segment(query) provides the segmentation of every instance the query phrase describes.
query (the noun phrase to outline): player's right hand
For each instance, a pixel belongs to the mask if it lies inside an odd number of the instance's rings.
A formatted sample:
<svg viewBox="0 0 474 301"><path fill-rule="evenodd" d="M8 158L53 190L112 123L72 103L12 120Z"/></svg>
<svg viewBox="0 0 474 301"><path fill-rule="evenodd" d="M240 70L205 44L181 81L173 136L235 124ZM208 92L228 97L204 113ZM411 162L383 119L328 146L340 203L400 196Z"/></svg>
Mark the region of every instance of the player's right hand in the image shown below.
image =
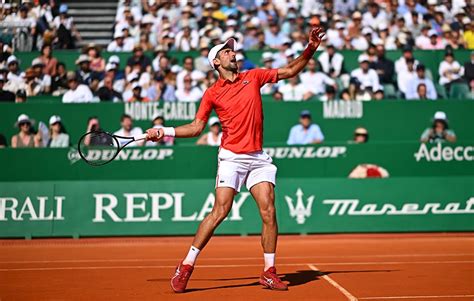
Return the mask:
<svg viewBox="0 0 474 301"><path fill-rule="evenodd" d="M151 128L147 130L146 129L147 137L147 141L159 142L164 136L164 132L162 128L156 129L158 128Z"/></svg>

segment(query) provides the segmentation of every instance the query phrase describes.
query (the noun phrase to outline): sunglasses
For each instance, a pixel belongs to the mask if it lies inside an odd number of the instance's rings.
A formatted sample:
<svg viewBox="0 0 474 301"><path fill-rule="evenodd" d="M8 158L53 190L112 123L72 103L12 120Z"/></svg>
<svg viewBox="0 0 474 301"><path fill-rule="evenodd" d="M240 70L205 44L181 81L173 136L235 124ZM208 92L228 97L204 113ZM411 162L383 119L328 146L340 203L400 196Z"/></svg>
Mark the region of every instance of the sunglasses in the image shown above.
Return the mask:
<svg viewBox="0 0 474 301"><path fill-rule="evenodd" d="M20 127L26 125L30 126L30 123L28 122L20 122L19 125Z"/></svg>

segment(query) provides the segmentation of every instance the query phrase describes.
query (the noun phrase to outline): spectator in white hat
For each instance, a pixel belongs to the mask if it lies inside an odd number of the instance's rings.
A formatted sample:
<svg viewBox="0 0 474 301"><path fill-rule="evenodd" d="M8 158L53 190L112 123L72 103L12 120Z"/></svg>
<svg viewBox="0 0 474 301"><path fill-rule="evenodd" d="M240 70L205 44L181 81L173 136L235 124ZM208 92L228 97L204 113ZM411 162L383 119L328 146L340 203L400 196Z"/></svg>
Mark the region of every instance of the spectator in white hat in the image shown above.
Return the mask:
<svg viewBox="0 0 474 301"><path fill-rule="evenodd" d="M36 78L39 84L41 93L45 94L49 94L51 91L52 80L51 77L43 72L45 66L43 62L40 58L37 58L32 61L32 67L36 75Z"/></svg>
<svg viewBox="0 0 474 301"><path fill-rule="evenodd" d="M49 140L47 144L48 147L55 148L62 148L69 147L69 136L66 131L62 122L61 117L57 115L54 115L50 117L49 122Z"/></svg>
<svg viewBox="0 0 474 301"><path fill-rule="evenodd" d="M110 42L108 46L107 47L107 51L110 52L121 52L128 51L130 50L126 49L124 42L124 35L122 31L116 31L114 34L113 38L114 40Z"/></svg>
<svg viewBox="0 0 474 301"><path fill-rule="evenodd" d="M11 148L26 148L41 147L41 136L38 134L34 134L32 126L32 122L26 114L22 114L18 117L16 125L19 129L19 133L11 137Z"/></svg>
<svg viewBox="0 0 474 301"><path fill-rule="evenodd" d="M425 129L421 136L420 141L424 143L438 143L449 142L453 143L456 142L456 136L453 130L449 128L448 121L446 113L442 111L437 111L433 117L432 126L429 128Z"/></svg>
<svg viewBox="0 0 474 301"><path fill-rule="evenodd" d="M21 82L23 81L22 74L22 73L19 67L19 63L18 60L15 55L10 55L6 61L8 69L7 80L13 82L17 81Z"/></svg>
<svg viewBox="0 0 474 301"><path fill-rule="evenodd" d="M365 54L361 54L358 59L359 65L360 67L356 69L351 72L351 80L355 80L359 84L362 90L370 90L374 93L380 89L379 76L378 78L377 72L373 69L369 69L369 57Z"/></svg>
<svg viewBox="0 0 474 301"><path fill-rule="evenodd" d="M220 146L221 142L222 134L220 121L219 121L218 117L213 116L209 118L208 122L209 132L208 132L204 134L197 140L196 144L199 145Z"/></svg>

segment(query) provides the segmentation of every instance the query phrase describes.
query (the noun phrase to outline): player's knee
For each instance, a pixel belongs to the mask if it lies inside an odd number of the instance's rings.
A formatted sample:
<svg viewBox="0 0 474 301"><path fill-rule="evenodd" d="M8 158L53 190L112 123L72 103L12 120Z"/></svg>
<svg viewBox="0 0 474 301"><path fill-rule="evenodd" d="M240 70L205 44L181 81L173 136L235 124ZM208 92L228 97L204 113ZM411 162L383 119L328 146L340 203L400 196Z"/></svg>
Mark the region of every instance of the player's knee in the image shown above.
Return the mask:
<svg viewBox="0 0 474 301"><path fill-rule="evenodd" d="M262 221L264 224L268 224L271 225L276 223L276 211L274 206L272 205L270 206L269 206L260 210L261 218L262 216Z"/></svg>
<svg viewBox="0 0 474 301"><path fill-rule="evenodd" d="M215 206L213 209L213 214L215 218L217 223L219 223L226 218L230 211L231 207L232 206Z"/></svg>

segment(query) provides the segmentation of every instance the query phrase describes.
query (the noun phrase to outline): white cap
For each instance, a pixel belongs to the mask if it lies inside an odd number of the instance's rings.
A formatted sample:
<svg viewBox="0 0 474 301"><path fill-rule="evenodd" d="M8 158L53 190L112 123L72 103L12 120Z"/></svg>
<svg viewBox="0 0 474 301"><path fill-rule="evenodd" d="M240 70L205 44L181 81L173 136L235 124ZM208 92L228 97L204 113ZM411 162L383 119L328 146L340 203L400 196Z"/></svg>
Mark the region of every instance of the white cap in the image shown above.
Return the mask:
<svg viewBox="0 0 474 301"><path fill-rule="evenodd" d="M107 63L105 69L107 72L112 70L116 70L117 68L117 66L113 63L109 63L111 62Z"/></svg>
<svg viewBox="0 0 474 301"><path fill-rule="evenodd" d="M54 115L50 117L49 121L49 125L53 125L54 123L61 122L61 120L60 116L56 115Z"/></svg>
<svg viewBox="0 0 474 301"><path fill-rule="evenodd" d="M139 75L136 73L134 72L130 72L132 73L128 74L126 80L127 78L127 82L131 82L135 80L138 80L139 79Z"/></svg>
<svg viewBox="0 0 474 301"><path fill-rule="evenodd" d="M90 62L90 60L89 56L85 54L81 54L77 60L75 62L76 66L78 64L80 64L84 62Z"/></svg>
<svg viewBox="0 0 474 301"><path fill-rule="evenodd" d="M27 122L31 123L31 120L30 120L28 115L24 114L20 114L17 120L17 122L18 124L23 122Z"/></svg>
<svg viewBox="0 0 474 301"><path fill-rule="evenodd" d="M373 30L369 27L364 27L362 30L362 34L365 35L374 33L373 32Z"/></svg>
<svg viewBox="0 0 474 301"><path fill-rule="evenodd" d="M447 116L445 112L441 111L437 111L434 116L434 120L447 120Z"/></svg>
<svg viewBox="0 0 474 301"><path fill-rule="evenodd" d="M35 58L32 62L31 66L40 66L38 65L44 66L44 64L40 58Z"/></svg>
<svg viewBox="0 0 474 301"><path fill-rule="evenodd" d="M229 19L226 23L227 26L235 26L237 25L237 21L233 19Z"/></svg>
<svg viewBox="0 0 474 301"><path fill-rule="evenodd" d="M116 31L114 34L113 38L115 39L119 38L123 38L124 36L123 32L121 31Z"/></svg>
<svg viewBox="0 0 474 301"><path fill-rule="evenodd" d="M264 52L262 55L262 61L268 61L272 60L272 61L274 60L273 55L273 53L269 52Z"/></svg>
<svg viewBox="0 0 474 301"><path fill-rule="evenodd" d="M345 23L341 22L337 22L335 25L335 28L338 29L345 29L346 25L345 27Z"/></svg>
<svg viewBox="0 0 474 301"><path fill-rule="evenodd" d="M225 42L221 44L219 44L211 48L210 52L209 50L208 59L209 63L212 68L215 69L213 61L216 57L218 52L228 45L234 52L234 46L236 43L236 41L232 38L230 39L229 39Z"/></svg>
<svg viewBox="0 0 474 301"><path fill-rule="evenodd" d="M140 88L141 90L141 87L139 83L137 82L136 82L132 84L132 90L136 88Z"/></svg>
<svg viewBox="0 0 474 301"><path fill-rule="evenodd" d="M244 54L238 53L236 55L236 61L242 61L246 58L242 55Z"/></svg>
<svg viewBox="0 0 474 301"><path fill-rule="evenodd" d="M437 5L438 0L428 0L427 3L429 5Z"/></svg>
<svg viewBox="0 0 474 301"><path fill-rule="evenodd" d="M383 46L385 45L383 40L377 37L378 38L373 39L372 43L376 46Z"/></svg>
<svg viewBox="0 0 474 301"><path fill-rule="evenodd" d="M369 56L365 54L361 54L358 58L358 62L361 63L365 61L369 61Z"/></svg>
<svg viewBox="0 0 474 301"><path fill-rule="evenodd" d="M116 55L112 55L110 58L109 56L108 63L116 64L120 64L120 58Z"/></svg>
<svg viewBox="0 0 474 301"><path fill-rule="evenodd" d="M172 66L170 71L173 73L177 73L181 71L182 69L182 67L178 65L174 65Z"/></svg>
<svg viewBox="0 0 474 301"><path fill-rule="evenodd" d="M218 117L215 116L211 116L213 117L210 117L208 121L208 125L209 127L215 124L215 123L219 123L220 125L220 121Z"/></svg>
<svg viewBox="0 0 474 301"><path fill-rule="evenodd" d="M13 62L18 62L18 58L17 60L16 56L12 55L10 55L7 60L7 65L8 65Z"/></svg>
<svg viewBox="0 0 474 301"><path fill-rule="evenodd" d="M141 24L152 24L154 23L154 19L151 15L147 14L149 15L145 15L141 20Z"/></svg>
<svg viewBox="0 0 474 301"><path fill-rule="evenodd" d="M438 36L438 32L437 34L436 30L432 29L428 31L428 36L430 37L434 35Z"/></svg>
<svg viewBox="0 0 474 301"><path fill-rule="evenodd" d="M379 23L378 29L379 31L383 31L388 29L388 25L384 22L380 24Z"/></svg>
<svg viewBox="0 0 474 301"><path fill-rule="evenodd" d="M294 52L290 49L286 49L284 53L286 57L292 57L294 54Z"/></svg>

